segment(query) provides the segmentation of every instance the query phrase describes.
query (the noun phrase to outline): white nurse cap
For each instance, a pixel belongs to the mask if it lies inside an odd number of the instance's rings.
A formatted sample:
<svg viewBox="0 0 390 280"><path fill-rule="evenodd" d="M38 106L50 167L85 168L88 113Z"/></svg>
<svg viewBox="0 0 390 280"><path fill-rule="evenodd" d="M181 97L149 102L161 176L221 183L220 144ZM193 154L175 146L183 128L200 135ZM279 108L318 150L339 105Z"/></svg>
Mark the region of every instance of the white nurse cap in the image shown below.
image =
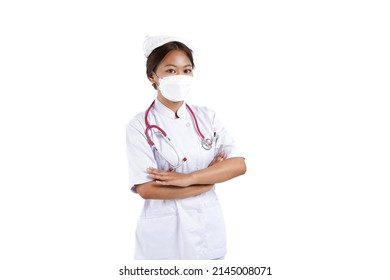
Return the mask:
<svg viewBox="0 0 390 280"><path fill-rule="evenodd" d="M193 49L191 46L192 44L187 40L183 38L179 37L162 35L163 36L150 36L146 35L144 43L143 46L145 58L149 56L153 50L169 42L176 41L180 42L184 44L192 50Z"/></svg>

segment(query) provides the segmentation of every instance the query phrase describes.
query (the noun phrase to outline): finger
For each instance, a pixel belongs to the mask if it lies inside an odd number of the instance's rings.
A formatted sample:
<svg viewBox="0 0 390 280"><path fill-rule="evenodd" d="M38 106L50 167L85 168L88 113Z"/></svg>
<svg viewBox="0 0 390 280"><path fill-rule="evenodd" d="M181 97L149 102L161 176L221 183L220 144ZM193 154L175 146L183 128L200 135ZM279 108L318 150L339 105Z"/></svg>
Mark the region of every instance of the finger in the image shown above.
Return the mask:
<svg viewBox="0 0 390 280"><path fill-rule="evenodd" d="M213 163L215 163L220 161L223 157L222 158L221 154L216 155L213 159L212 162Z"/></svg>
<svg viewBox="0 0 390 280"><path fill-rule="evenodd" d="M161 170L150 167L146 169L147 173L152 174L158 174L156 175L160 174L161 175L166 173L166 171L165 170Z"/></svg>
<svg viewBox="0 0 390 280"><path fill-rule="evenodd" d="M149 172L157 172L160 170L152 167L148 167L147 170Z"/></svg>
<svg viewBox="0 0 390 280"><path fill-rule="evenodd" d="M151 177L153 179L163 181L167 179L168 178L164 178L167 177L163 174L159 174L149 173L149 177Z"/></svg>
<svg viewBox="0 0 390 280"><path fill-rule="evenodd" d="M227 156L223 153L219 154L219 155L217 159L219 162L224 160L226 157Z"/></svg>
<svg viewBox="0 0 390 280"><path fill-rule="evenodd" d="M161 185L169 185L166 181L156 180L155 181L155 182Z"/></svg>
<svg viewBox="0 0 390 280"><path fill-rule="evenodd" d="M164 174L164 173L160 171L162 170L158 170L153 168L147 168L146 171L148 174L148 176L154 179L161 178Z"/></svg>

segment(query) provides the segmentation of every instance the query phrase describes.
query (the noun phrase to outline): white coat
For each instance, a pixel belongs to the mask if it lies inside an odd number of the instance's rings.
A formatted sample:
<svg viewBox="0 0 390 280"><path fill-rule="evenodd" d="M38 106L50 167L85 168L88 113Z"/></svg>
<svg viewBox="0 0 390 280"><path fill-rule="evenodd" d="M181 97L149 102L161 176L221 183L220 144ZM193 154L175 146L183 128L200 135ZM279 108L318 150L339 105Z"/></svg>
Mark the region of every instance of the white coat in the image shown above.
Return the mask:
<svg viewBox="0 0 390 280"><path fill-rule="evenodd" d="M189 198L165 200L146 199L137 225L136 238L135 259L214 259L222 257L226 254L226 241L224 219L214 186L210 191ZM212 149L206 151L201 145L201 140L192 117L184 103L177 113L180 118L176 118L173 112L156 99L153 107L148 114L148 123L158 125L167 133L171 141L181 158L186 157L187 161L175 171L187 173L206 168L219 151L224 151L228 157L243 157L232 138L217 119L213 111L205 107L191 106L203 135L207 138L213 139ZM136 115L127 125L127 154L131 189L136 192L134 185L152 181L145 170L149 167L168 170L169 166L166 160L151 148L146 139L145 132L145 111ZM149 132L157 147L170 162L178 163L177 156L156 129Z"/></svg>

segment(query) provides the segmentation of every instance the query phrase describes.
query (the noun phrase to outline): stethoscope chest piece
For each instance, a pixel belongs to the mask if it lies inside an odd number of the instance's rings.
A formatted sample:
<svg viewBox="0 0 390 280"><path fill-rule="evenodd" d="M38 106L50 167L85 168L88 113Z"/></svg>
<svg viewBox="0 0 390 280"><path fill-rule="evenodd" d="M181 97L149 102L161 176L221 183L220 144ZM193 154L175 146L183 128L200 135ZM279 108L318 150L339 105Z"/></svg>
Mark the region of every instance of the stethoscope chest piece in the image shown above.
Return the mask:
<svg viewBox="0 0 390 280"><path fill-rule="evenodd" d="M212 140L208 138L206 139L207 138L203 138L201 141L201 143L202 147L206 150L210 150L212 147Z"/></svg>

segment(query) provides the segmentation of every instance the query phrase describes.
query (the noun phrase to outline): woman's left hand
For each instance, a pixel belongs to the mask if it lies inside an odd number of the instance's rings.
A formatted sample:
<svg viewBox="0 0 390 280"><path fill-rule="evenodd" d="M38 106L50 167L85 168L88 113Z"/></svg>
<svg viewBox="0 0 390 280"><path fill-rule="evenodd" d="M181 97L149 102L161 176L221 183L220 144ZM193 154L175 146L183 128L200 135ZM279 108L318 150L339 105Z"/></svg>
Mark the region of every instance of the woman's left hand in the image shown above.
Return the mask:
<svg viewBox="0 0 390 280"><path fill-rule="evenodd" d="M156 182L163 185L169 185L182 187L186 187L191 185L191 178L190 174L181 173L169 171L162 170L150 167L146 170L147 172L151 178L155 179L155 183Z"/></svg>
<svg viewBox="0 0 390 280"><path fill-rule="evenodd" d="M227 157L226 153L225 152L221 152L215 156L208 166L209 167L217 163L224 161Z"/></svg>

